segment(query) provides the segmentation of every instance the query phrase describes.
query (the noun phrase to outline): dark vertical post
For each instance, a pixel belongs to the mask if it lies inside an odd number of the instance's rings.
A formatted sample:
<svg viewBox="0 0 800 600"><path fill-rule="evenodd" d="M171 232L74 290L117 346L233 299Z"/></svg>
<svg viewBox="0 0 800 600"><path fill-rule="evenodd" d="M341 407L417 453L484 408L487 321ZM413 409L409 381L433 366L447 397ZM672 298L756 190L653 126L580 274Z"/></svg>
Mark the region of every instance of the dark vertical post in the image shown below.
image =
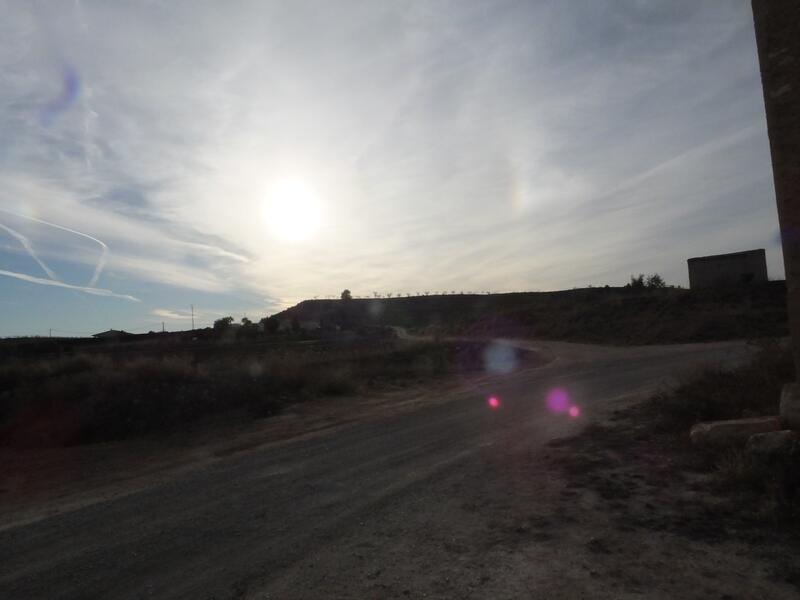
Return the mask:
<svg viewBox="0 0 800 600"><path fill-rule="evenodd" d="M769 138L786 276L788 309L796 374L795 379L800 375L800 0L752 0L752 4ZM781 399L781 414L789 427L800 428L800 385L793 383L784 388Z"/></svg>

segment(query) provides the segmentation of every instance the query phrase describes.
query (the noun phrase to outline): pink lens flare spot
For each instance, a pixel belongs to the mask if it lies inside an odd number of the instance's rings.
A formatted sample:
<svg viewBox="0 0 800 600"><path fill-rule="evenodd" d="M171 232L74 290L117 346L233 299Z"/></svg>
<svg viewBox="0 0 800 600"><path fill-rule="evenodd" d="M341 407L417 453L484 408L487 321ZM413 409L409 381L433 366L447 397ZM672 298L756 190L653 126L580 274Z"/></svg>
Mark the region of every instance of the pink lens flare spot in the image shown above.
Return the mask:
<svg viewBox="0 0 800 600"><path fill-rule="evenodd" d="M555 413L563 413L568 411L570 403L568 394L564 389L558 388L554 388L548 392L546 399L547 406L549 410Z"/></svg>
<svg viewBox="0 0 800 600"><path fill-rule="evenodd" d="M488 404L490 408L495 409L499 408L500 404L499 398L495 396L492 396L488 398Z"/></svg>
<svg viewBox="0 0 800 600"><path fill-rule="evenodd" d="M571 406L568 412L570 417L574 418L578 418L580 416L581 412L580 408L577 406Z"/></svg>

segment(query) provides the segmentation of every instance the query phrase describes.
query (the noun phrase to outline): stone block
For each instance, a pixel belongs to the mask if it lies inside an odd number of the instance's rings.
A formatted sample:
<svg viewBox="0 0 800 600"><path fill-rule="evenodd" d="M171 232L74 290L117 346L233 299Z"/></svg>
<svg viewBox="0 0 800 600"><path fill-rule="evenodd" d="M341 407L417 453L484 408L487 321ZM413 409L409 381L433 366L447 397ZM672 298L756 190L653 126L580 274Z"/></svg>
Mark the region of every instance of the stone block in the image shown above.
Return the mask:
<svg viewBox="0 0 800 600"><path fill-rule="evenodd" d="M757 458L764 460L770 460L797 456L800 451L800 436L795 432L791 430L782 430L770 432L760 433L752 435L748 440L745 448L747 453Z"/></svg>
<svg viewBox="0 0 800 600"><path fill-rule="evenodd" d="M795 382L783 385L780 402L780 415L784 423L785 428L797 430L800 430L800 384Z"/></svg>
<svg viewBox="0 0 800 600"><path fill-rule="evenodd" d="M700 446L719 447L733 445L744 446L750 437L755 434L783 430L781 419L777 416L766 416L731 420L700 423L691 428L690 437L693 444Z"/></svg>

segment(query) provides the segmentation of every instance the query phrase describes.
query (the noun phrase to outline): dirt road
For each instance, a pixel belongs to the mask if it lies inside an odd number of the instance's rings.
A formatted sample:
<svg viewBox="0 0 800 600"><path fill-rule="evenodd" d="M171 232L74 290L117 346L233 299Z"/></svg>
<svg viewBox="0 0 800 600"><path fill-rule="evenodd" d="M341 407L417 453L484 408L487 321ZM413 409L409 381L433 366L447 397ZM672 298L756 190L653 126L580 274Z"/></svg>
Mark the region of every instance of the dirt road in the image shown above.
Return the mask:
<svg viewBox="0 0 800 600"><path fill-rule="evenodd" d="M704 363L740 361L748 351L742 343L615 349L553 343L539 347L556 358L546 366L464 383L435 402L415 405L413 410L360 421L275 445L243 449L179 472L159 483L47 517L7 526L0 531L0 598L482 598L759 597L789 597L791 589L760 579L749 584L710 578L709 572L754 569L753 557L711 549L663 537L639 534L639 547L605 548L615 527L595 510L591 496L565 492L569 483L548 463L548 441L573 433L666 380ZM554 413L546 404L549 391L561 388L580 414ZM500 401L495 410L486 403L491 395Z"/></svg>

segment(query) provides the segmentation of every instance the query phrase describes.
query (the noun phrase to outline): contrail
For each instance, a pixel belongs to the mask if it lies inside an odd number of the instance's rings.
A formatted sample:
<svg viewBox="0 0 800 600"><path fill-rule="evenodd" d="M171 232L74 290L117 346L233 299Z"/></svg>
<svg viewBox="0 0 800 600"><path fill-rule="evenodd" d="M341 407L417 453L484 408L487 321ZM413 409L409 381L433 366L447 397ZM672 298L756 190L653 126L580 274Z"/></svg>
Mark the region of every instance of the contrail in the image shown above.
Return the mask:
<svg viewBox="0 0 800 600"><path fill-rule="evenodd" d="M136 302L140 302L141 300L133 296L122 294L118 294L110 290L99 288L78 286L69 284L59 281L37 277L21 273L10 271L0 269L0 275L9 277L33 283L70 289L98 296L111 297L123 299Z"/></svg>
<svg viewBox="0 0 800 600"><path fill-rule="evenodd" d="M184 246L204 251L217 256L228 258L241 262L250 262L250 259L240 254L226 250L217 246L193 242L178 241L178 243Z"/></svg>
<svg viewBox="0 0 800 600"><path fill-rule="evenodd" d="M40 259L34 250L27 237L13 229L1 223L0 224L0 229L4 230L21 244L35 262L36 261L48 277L53 280L59 281L59 279L55 273Z"/></svg>
<svg viewBox="0 0 800 600"><path fill-rule="evenodd" d="M86 288L94 288L106 263L108 251L108 247L105 243L98 239L85 233L46 221L11 211L6 209L0 208L0 212L2 212L52 227L80 236L84 237L100 245L102 250L93 274L88 283Z"/></svg>

